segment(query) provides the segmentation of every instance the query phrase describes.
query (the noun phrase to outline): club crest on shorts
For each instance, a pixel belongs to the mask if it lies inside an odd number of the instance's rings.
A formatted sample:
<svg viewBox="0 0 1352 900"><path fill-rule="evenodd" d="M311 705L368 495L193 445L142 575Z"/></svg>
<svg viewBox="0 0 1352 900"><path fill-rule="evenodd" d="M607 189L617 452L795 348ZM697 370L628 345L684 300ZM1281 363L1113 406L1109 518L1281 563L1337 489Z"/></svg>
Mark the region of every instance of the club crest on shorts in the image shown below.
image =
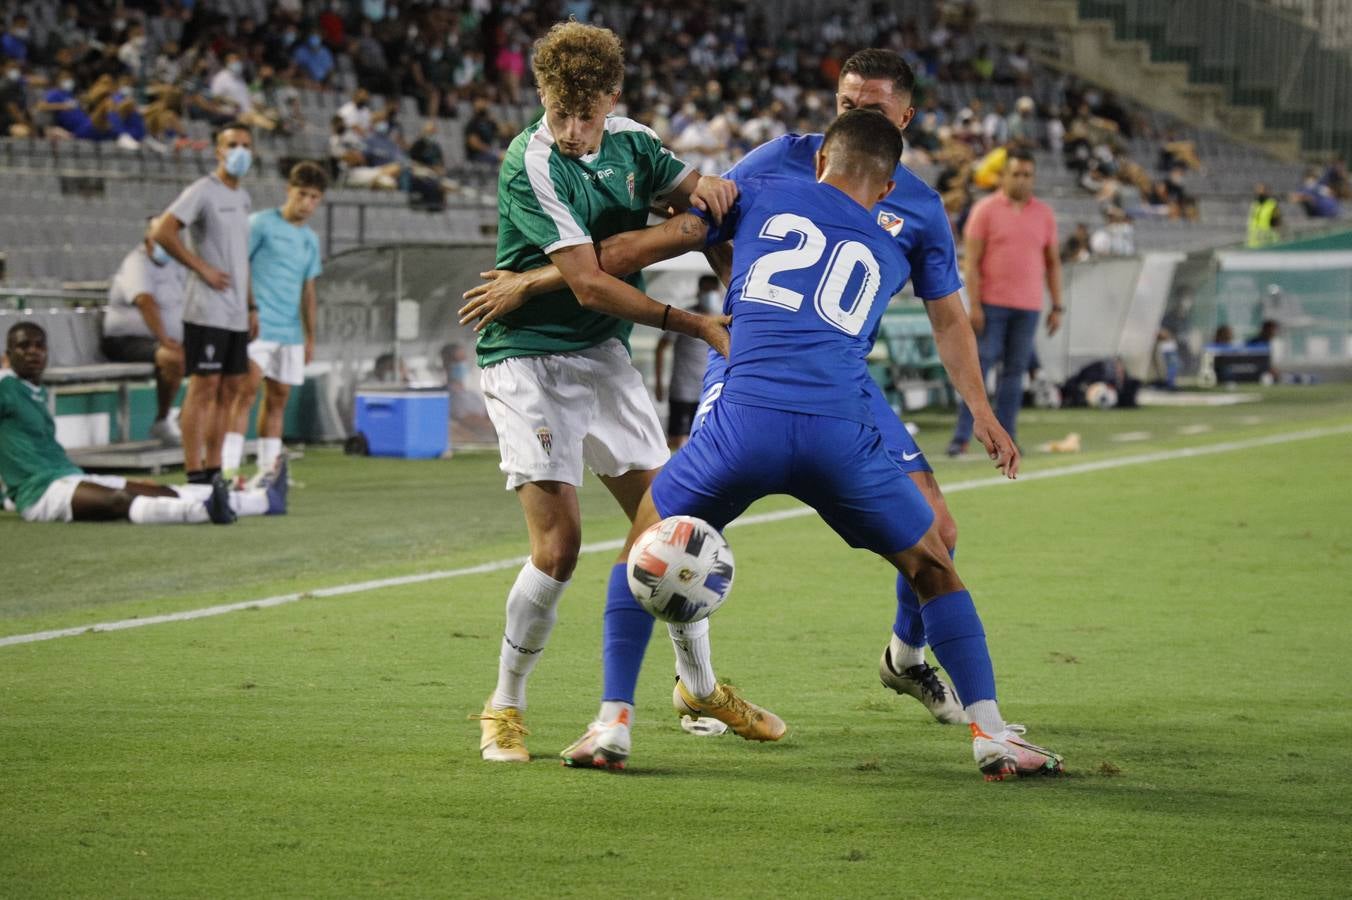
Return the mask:
<svg viewBox="0 0 1352 900"><path fill-rule="evenodd" d="M540 427L535 430L536 436L542 448L547 455L550 455L552 450L552 431L547 427Z"/></svg>
<svg viewBox="0 0 1352 900"><path fill-rule="evenodd" d="M207 344L204 348L204 352L207 359L209 361L214 359L215 351L214 344Z"/></svg>
<svg viewBox="0 0 1352 900"><path fill-rule="evenodd" d="M635 173L629 172L626 178L626 182L629 198L632 202L635 196Z"/></svg>
<svg viewBox="0 0 1352 900"><path fill-rule="evenodd" d="M879 211L877 218L878 224L886 231L894 237L899 236L905 220L901 217L885 211Z"/></svg>

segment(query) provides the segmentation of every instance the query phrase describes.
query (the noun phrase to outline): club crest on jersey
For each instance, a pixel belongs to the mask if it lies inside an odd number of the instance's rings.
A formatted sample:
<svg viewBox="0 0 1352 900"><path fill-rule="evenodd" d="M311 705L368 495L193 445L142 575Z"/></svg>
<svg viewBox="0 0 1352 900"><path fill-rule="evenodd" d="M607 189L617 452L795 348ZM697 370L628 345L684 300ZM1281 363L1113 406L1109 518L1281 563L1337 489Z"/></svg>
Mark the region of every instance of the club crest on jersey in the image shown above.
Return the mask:
<svg viewBox="0 0 1352 900"><path fill-rule="evenodd" d="M878 212L877 222L882 228L894 237L899 236L905 220L901 217L885 211Z"/></svg>
<svg viewBox="0 0 1352 900"><path fill-rule="evenodd" d="M635 173L631 172L627 174L626 182L629 198L632 202L635 196Z"/></svg>
<svg viewBox="0 0 1352 900"><path fill-rule="evenodd" d="M547 455L550 455L552 450L552 435L551 430L547 427L541 427L536 429L535 434L542 448Z"/></svg>

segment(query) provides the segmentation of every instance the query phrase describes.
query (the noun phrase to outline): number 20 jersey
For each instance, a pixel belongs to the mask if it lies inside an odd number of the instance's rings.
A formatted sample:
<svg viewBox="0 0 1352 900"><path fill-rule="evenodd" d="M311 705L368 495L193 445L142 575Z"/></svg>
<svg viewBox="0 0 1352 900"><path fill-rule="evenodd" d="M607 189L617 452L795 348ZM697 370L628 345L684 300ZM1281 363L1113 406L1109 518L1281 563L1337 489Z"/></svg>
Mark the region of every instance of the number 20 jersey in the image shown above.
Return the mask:
<svg viewBox="0 0 1352 900"><path fill-rule="evenodd" d="M721 396L742 404L840 418L874 426L866 358L873 345L883 312L909 276L909 266L895 239L880 226L871 212L831 185L776 174L738 179L739 199L720 227L711 227L708 244L734 240L734 260L723 312L733 315L731 349Z"/></svg>

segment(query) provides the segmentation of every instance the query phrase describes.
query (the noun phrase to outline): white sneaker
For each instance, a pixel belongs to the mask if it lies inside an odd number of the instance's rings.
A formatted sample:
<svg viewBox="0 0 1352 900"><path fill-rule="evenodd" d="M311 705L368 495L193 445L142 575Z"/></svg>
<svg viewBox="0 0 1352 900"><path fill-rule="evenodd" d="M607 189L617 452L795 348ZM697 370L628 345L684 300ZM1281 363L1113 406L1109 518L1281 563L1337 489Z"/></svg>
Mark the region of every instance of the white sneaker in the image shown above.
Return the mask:
<svg viewBox="0 0 1352 900"><path fill-rule="evenodd" d="M1062 757L1051 751L1028 742L1023 737L1026 730L1023 725L1009 724L999 734L992 736L983 732L973 722L970 726L973 739L973 753L978 766L988 781L1001 781L1010 776L1028 777L1033 776L1060 776L1063 772Z"/></svg>
<svg viewBox="0 0 1352 900"><path fill-rule="evenodd" d="M182 433L176 422L170 416L153 423L149 430L150 436L158 440L165 446L182 446Z"/></svg>
<svg viewBox="0 0 1352 900"><path fill-rule="evenodd" d="M944 724L962 724L967 722L967 717L953 689L938 673L936 669L923 662L898 672L891 667L890 646L885 646L880 663L880 680L884 686L898 693L912 696L921 702L937 721Z"/></svg>
<svg viewBox="0 0 1352 900"><path fill-rule="evenodd" d="M619 771L624 769L631 749L631 734L628 711L624 711L614 720L608 723L593 721L584 735L560 753L564 766L578 768L597 768Z"/></svg>

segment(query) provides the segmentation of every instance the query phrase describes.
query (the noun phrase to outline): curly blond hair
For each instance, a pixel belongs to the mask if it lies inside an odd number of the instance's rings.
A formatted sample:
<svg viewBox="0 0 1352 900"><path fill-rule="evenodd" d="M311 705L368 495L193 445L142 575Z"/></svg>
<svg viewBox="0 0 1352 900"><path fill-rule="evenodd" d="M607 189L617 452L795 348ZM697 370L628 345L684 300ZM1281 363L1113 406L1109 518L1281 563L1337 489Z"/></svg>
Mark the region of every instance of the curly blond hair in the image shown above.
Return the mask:
<svg viewBox="0 0 1352 900"><path fill-rule="evenodd" d="M534 46L533 72L540 90L565 110L574 113L586 110L601 96L608 96L620 90L624 72L624 57L622 45L617 35L612 30L571 21L555 24Z"/></svg>

